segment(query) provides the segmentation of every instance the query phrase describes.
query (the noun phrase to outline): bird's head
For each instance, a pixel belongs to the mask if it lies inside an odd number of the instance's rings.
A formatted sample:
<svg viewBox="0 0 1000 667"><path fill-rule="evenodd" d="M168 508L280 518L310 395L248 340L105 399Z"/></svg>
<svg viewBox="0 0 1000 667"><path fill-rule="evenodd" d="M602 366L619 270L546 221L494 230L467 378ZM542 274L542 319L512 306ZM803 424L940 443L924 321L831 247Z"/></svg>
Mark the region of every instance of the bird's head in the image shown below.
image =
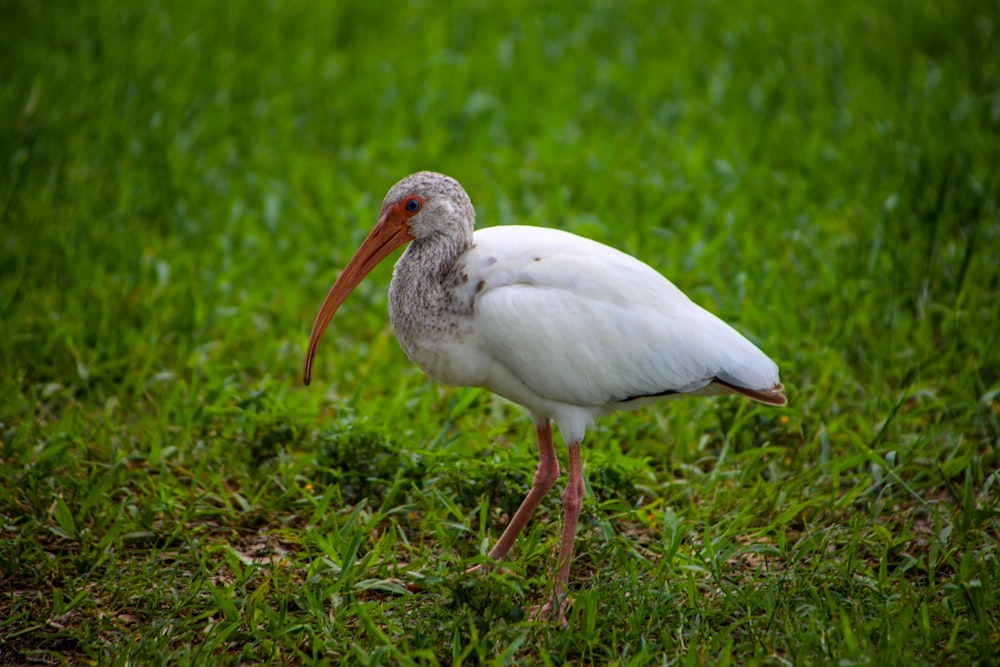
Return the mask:
<svg viewBox="0 0 1000 667"><path fill-rule="evenodd" d="M378 222L347 265L329 292L318 313L311 332L303 374L305 385L310 383L315 355L321 338L337 309L358 284L384 259L394 250L411 241L419 243L443 239L470 240L475 217L474 210L468 195L456 180L439 173L423 171L411 174L394 185L385 196Z"/></svg>
<svg viewBox="0 0 1000 667"><path fill-rule="evenodd" d="M392 228L404 228L410 240L418 241L439 237L460 237L471 233L475 218L474 208L466 192L455 179L439 173L424 171L412 174L401 180L390 189L383 202L379 224Z"/></svg>

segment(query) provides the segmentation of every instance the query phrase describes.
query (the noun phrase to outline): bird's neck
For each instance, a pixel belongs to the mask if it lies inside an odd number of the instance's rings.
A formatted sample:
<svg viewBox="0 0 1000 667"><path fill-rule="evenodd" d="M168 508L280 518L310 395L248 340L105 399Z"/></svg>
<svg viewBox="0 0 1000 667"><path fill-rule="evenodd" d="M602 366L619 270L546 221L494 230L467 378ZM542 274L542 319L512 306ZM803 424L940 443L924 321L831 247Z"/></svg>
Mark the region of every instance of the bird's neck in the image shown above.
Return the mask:
<svg viewBox="0 0 1000 667"><path fill-rule="evenodd" d="M470 230L469 234L414 240L408 247L397 263L393 277L399 272L406 272L408 279L424 283L423 287L429 287L429 283L442 283L457 261L472 245L473 238Z"/></svg>
<svg viewBox="0 0 1000 667"><path fill-rule="evenodd" d="M436 239L412 242L395 266L389 292L389 307L391 323L397 338L413 359L413 349L428 337L433 337L441 333L438 329L453 324L457 316L461 316L466 308L460 302L454 287L460 276L456 276L456 263L472 244L471 230L468 235L460 238Z"/></svg>

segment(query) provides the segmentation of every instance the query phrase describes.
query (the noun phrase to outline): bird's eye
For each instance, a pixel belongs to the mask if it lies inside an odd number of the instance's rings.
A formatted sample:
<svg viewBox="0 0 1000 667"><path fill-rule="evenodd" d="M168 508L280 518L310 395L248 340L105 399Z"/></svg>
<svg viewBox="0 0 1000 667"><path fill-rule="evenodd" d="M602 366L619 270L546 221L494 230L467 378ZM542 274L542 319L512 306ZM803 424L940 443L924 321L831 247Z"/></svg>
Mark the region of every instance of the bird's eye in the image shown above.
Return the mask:
<svg viewBox="0 0 1000 667"><path fill-rule="evenodd" d="M410 212L416 212L421 209L421 204L420 199L412 198L407 200L405 204L405 209Z"/></svg>

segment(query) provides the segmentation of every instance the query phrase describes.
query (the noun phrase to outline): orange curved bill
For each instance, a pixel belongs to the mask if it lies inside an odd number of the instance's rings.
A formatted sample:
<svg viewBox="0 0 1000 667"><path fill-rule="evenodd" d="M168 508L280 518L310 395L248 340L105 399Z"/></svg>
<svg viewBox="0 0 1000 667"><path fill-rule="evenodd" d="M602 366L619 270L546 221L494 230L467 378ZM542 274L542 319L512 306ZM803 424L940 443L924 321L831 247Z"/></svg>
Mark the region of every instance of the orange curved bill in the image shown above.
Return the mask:
<svg viewBox="0 0 1000 667"><path fill-rule="evenodd" d="M310 335L304 367L303 380L306 385L310 385L316 352L320 341L330 321L339 307L347 297L368 274L376 266L394 250L412 239L406 224L399 216L390 215L394 211L390 209L383 212L378 223L361 245L330 290L317 315Z"/></svg>

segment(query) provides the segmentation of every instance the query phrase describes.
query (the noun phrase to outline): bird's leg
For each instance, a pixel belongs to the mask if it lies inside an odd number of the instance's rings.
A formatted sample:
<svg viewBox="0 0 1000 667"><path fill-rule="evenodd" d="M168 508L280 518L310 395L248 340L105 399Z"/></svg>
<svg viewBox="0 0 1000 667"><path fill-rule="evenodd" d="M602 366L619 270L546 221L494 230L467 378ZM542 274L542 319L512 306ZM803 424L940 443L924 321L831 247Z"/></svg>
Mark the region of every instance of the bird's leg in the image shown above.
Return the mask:
<svg viewBox="0 0 1000 667"><path fill-rule="evenodd" d="M551 425L549 419L535 419L539 451L539 461L531 489L524 499L503 533L488 555L492 560L504 560L516 538L522 530L543 498L555 483L559 475L559 466L552 438ZM478 570L478 566L468 571Z"/></svg>
<svg viewBox="0 0 1000 667"><path fill-rule="evenodd" d="M549 419L543 419L536 426L537 430L539 453L539 460L531 489L521 504L498 541L488 554L494 560L504 560L516 538L522 530L541 501L555 483L559 475L559 466L552 438L551 425Z"/></svg>
<svg viewBox="0 0 1000 667"><path fill-rule="evenodd" d="M566 588L568 584L574 544L585 488L581 464L579 443L569 443L568 448L568 457L569 463L568 482L562 496L564 511L564 519L559 558L559 569L555 576L552 599L541 608L541 615L550 615L565 624L564 614L569 604Z"/></svg>

